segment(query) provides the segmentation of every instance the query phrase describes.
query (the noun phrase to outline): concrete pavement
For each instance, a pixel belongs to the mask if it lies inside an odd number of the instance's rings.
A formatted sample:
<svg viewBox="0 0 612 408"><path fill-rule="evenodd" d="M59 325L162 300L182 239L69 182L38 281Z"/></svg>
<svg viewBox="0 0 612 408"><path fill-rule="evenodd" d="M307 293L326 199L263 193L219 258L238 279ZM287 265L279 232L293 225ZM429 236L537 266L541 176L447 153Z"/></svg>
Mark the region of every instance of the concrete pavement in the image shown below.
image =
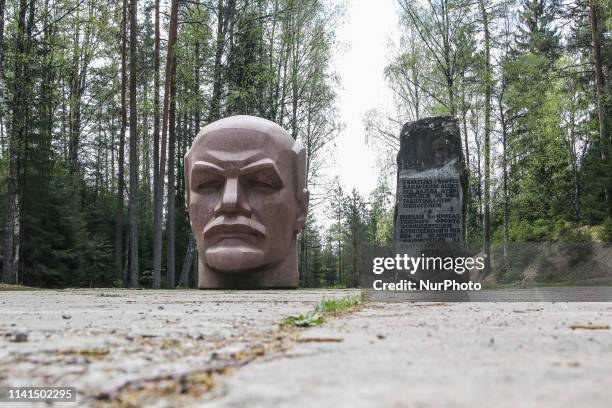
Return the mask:
<svg viewBox="0 0 612 408"><path fill-rule="evenodd" d="M308 313L321 299L338 298L357 293L349 290L247 291L138 291L96 290L0 292L0 386L77 386L79 393L78 406L347 407L475 407L479 406L524 407L609 407L612 400L612 329L612 303L367 303L351 313L329 318L323 326L304 329L280 329L278 323L287 316Z"/></svg>

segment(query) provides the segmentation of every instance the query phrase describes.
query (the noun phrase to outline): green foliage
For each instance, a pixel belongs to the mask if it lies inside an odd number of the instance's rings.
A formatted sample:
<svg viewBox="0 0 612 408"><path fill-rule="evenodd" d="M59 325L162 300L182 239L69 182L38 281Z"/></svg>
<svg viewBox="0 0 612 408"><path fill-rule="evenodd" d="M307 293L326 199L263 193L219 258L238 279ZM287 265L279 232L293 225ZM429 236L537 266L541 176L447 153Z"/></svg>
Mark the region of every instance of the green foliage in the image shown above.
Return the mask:
<svg viewBox="0 0 612 408"><path fill-rule="evenodd" d="M608 243L612 242L612 217L608 217L605 221L602 226L602 229L600 233L600 237L599 238L604 242Z"/></svg>
<svg viewBox="0 0 612 408"><path fill-rule="evenodd" d="M4 284L0 283L0 291L27 291L38 290L38 289L34 287L30 287L22 285L18 285Z"/></svg>
<svg viewBox="0 0 612 408"><path fill-rule="evenodd" d="M558 12L558 3L546 0L522 0L519 13L520 23L516 40L517 47L520 51L541 54L545 55L550 61L554 61L557 55L559 43L559 36L556 28L554 27L553 22Z"/></svg>
<svg viewBox="0 0 612 408"><path fill-rule="evenodd" d="M394 202L394 195L391 191L385 178L380 178L378 187L370 194L369 223L369 236L372 242L384 244L392 242L394 230L393 220Z"/></svg>
<svg viewBox="0 0 612 408"><path fill-rule="evenodd" d="M290 316L284 319L280 324L281 327L308 327L323 324L325 319L320 315L315 313L308 313L310 314L302 315Z"/></svg>
<svg viewBox="0 0 612 408"><path fill-rule="evenodd" d="M565 242L570 243L574 243L587 242L591 241L591 237L577 224L564 220L558 220L554 225L553 236L553 240Z"/></svg>
<svg viewBox="0 0 612 408"><path fill-rule="evenodd" d="M361 243L372 242L367 220L368 214L365 201L355 188L350 195L346 197L344 204L343 246L344 248L343 255L344 273L345 281L348 286L357 286L359 279L359 268L361 261Z"/></svg>
<svg viewBox="0 0 612 408"><path fill-rule="evenodd" d="M3 133L0 146L0 178L6 179L9 167L8 140L12 140L13 114L27 129L17 142L18 170L16 247L19 282L37 286L123 286L128 260L124 249L119 271L114 266L115 223L121 102L121 2L52 0L27 3L29 24L23 64L18 64L18 3L7 3L3 57L1 116ZM611 241L612 229L604 194L612 189L612 150L601 141L593 79L590 23L583 3L560 4L549 0L523 0L487 6L493 41L494 76L492 206L494 241L504 241L505 210L507 205L511 241L588 242L592 237L589 229L599 225L602 240ZM177 96L175 162L176 183L175 220L177 272L182 269L191 230L185 209L182 159L200 127L221 116L239 113L259 115L280 123L305 146L308 159L307 184L314 189L322 185L330 145L340 128L335 107L337 80L330 64L337 49L334 32L343 10L333 2L284 0L220 1L180 5L176 80ZM436 114L453 113L460 121L470 163L467 239L471 242L483 241L484 119L485 57L479 4L463 0L423 3L401 0L399 37L384 73L398 101L398 116L387 121L381 112L367 122L367 131L385 144L385 152L396 153L398 124ZM345 191L336 179L322 201L312 205L309 219L298 240L300 285L308 287L349 287L357 285L362 243L388 243L392 241L394 200L386 172L371 195L363 196L357 190ZM149 286L152 280L153 215L152 210L153 147L154 1L147 0L140 5L136 63L139 158L139 220L140 285ZM598 14L604 77L603 112L611 129L611 2L598 1ZM165 76L166 38L161 38L161 103L166 99ZM6 204L6 183L0 183L0 200ZM162 13L162 37L166 35L167 16ZM502 154L507 158L506 175L501 172ZM0 219L5 220L7 205L1 205ZM508 199L502 192L505 180L508 186ZM191 267L187 281L192 282L195 271ZM127 220L127 203L121 203ZM127 227L121 233L125 245ZM515 270L502 277L509 280Z"/></svg>
<svg viewBox="0 0 612 408"><path fill-rule="evenodd" d="M555 242L569 242L567 243L588 242L592 238L581 228L580 224L559 218L554 222L548 219L537 219L533 221L522 220L518 222L512 222L510 225L510 239L514 242L544 242L548 241Z"/></svg>
<svg viewBox="0 0 612 408"><path fill-rule="evenodd" d="M323 300L315 307L315 311L324 315L330 313L336 313L341 311L350 309L355 306L361 303L361 295L355 295L353 296L349 296L339 299L333 299Z"/></svg>
<svg viewBox="0 0 612 408"><path fill-rule="evenodd" d="M28 125L24 135L14 141L19 155L16 222L15 247L19 282L50 287L89 286L123 286L129 265L127 246L127 195L130 165L127 131L124 161L124 178L123 229L118 230L123 243L119 270L115 266L115 218L117 211L118 166L122 120L122 64L123 2L52 0L48 2L26 2L26 31L23 64L17 64L19 2L7 4L3 56L3 97L0 108L3 133L0 142L0 177L7 179L12 112L19 112L17 120ZM174 214L164 212L164 220L175 219L175 270L182 271L191 232L184 201L183 157L201 127L220 116L242 113L271 118L284 126L307 147L309 182L317 177L326 146L336 135L335 80L330 68L335 26L342 7L314 0L246 1L246 0L180 4L176 56L176 123L163 116L159 127L173 127L176 135L173 147L176 197ZM136 128L138 140L138 200L139 286L152 286L153 254L154 101L155 51L154 0L139 3L136 56L132 62L128 51L125 56L126 68L136 68L137 123L124 123L127 128ZM319 245L320 237L312 219L304 234L308 274L306 284L312 286L338 283L334 255L328 245ZM166 78L168 19L162 3L160 50L160 116L167 115L162 108L168 101L171 70ZM192 284L196 270L192 262L185 279ZM21 81L16 81L15 67L25 66ZM6 203L5 182L0 185L0 199ZM4 221L6 205L1 205L0 216ZM24 96L15 102L18 89ZM163 274L167 262L162 253Z"/></svg>
<svg viewBox="0 0 612 408"><path fill-rule="evenodd" d="M325 320L323 316L333 314L349 310L360 304L362 300L360 295L353 295L338 299L325 299L319 302L312 311L304 315L296 315L285 318L280 324L281 327L308 327L323 324Z"/></svg>

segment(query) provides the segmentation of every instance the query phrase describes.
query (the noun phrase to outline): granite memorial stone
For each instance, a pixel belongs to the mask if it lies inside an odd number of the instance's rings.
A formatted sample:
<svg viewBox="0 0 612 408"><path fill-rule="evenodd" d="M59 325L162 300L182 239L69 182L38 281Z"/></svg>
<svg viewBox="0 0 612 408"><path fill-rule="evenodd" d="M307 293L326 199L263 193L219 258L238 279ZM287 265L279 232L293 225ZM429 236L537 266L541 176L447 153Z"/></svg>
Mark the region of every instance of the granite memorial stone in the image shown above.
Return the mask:
<svg viewBox="0 0 612 408"><path fill-rule="evenodd" d="M305 187L305 152L301 145L276 123L254 116L232 116L209 124L199 132L185 158L186 201L192 229L197 245L199 263L198 288L296 288L298 283L296 235L303 228L307 213L309 193Z"/></svg>
<svg viewBox="0 0 612 408"><path fill-rule="evenodd" d="M402 129L400 137L400 148L397 158L398 171L397 178L397 195L394 218L394 241L397 247L407 248L419 256L423 248L433 248L438 251L437 255L458 255L452 248L456 248L464 242L466 203L465 196L467 189L467 176L458 125L453 117L432 117L405 124ZM439 253L448 247L451 253Z"/></svg>

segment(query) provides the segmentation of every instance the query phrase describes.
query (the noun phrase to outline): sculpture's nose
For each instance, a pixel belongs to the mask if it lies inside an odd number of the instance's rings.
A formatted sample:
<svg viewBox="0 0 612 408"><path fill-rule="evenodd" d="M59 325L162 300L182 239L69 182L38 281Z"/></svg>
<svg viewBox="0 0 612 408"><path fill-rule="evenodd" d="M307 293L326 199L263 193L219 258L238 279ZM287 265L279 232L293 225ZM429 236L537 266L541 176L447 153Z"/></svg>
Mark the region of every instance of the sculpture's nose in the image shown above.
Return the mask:
<svg viewBox="0 0 612 408"><path fill-rule="evenodd" d="M243 215L247 217L251 217L251 209L245 194L242 190L242 188L237 177L228 177L225 182L221 198L215 210L215 216L222 214L230 214Z"/></svg>

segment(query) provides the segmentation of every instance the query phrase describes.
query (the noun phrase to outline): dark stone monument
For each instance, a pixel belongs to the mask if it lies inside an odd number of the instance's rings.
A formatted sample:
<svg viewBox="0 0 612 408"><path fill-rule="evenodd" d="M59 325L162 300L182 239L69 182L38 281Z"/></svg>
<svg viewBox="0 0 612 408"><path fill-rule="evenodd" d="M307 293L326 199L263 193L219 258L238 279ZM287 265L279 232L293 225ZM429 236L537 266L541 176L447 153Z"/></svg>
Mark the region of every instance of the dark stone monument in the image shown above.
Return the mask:
<svg viewBox="0 0 612 408"><path fill-rule="evenodd" d="M466 205L467 175L457 120L449 116L426 118L403 125L400 137L400 148L397 158L398 165L394 241L398 248L408 248L402 252L414 252L416 256L421 255L422 248L433 248L439 256L458 256L456 249L460 247L464 241Z"/></svg>

